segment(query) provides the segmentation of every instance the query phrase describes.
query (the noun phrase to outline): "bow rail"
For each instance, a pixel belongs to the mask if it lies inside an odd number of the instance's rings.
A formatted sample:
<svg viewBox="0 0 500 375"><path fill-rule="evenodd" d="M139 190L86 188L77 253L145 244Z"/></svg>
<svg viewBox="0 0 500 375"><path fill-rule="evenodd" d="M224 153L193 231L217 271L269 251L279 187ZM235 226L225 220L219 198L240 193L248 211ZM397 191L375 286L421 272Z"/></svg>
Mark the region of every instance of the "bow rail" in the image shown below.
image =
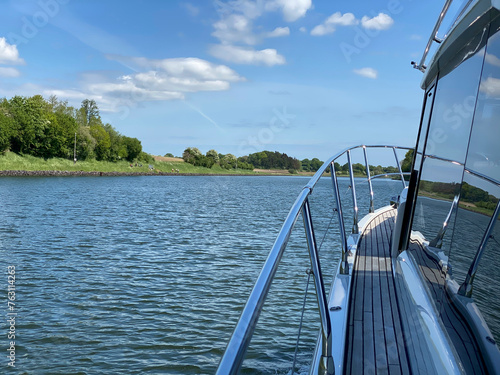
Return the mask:
<svg viewBox="0 0 500 375"><path fill-rule="evenodd" d="M334 366L332 354L332 329L321 269L308 199L316 185L325 172L330 169L332 183L339 223L341 240L341 260L340 273L349 274L347 256L348 248L339 188L335 168L335 161L347 154L353 204L354 218L352 232L357 233L358 208L355 189L355 184L351 156L351 151L362 148L363 152L370 195L370 213L374 208L373 200L374 196L371 181L376 178L396 175L400 177L404 188L406 184L397 155L396 150L409 150L413 148L406 147L383 145L360 145L347 148L328 159L314 175L298 196L286 218L244 308L221 360L217 371L217 375L237 374L241 367L248 347L267 296L295 224L302 213L316 291L321 322L321 338L322 356L319 368L321 374L334 374ZM372 176L369 167L367 156L367 149L393 149L398 172Z"/></svg>

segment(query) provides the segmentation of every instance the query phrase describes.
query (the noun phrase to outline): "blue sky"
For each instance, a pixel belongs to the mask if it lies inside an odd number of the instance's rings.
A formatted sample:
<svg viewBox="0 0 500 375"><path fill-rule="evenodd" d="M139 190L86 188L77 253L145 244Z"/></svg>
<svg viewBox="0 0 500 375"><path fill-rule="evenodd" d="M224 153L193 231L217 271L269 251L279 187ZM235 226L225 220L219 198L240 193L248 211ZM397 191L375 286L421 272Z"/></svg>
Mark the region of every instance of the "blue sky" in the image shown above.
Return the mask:
<svg viewBox="0 0 500 375"><path fill-rule="evenodd" d="M441 7L441 2L399 0L369 1L281 0L191 1L40 0L32 1L0 0L0 97L42 95L47 98L54 94L78 108L84 98L96 99L104 122L110 122L120 133L141 139L144 151L158 155L170 152L179 156L186 147L193 146L205 152L211 149L240 156L262 150L281 151L300 159L317 157L323 160L343 147L363 143L392 143L414 146L423 94L419 86L422 74L411 67L410 60L419 60Z"/></svg>

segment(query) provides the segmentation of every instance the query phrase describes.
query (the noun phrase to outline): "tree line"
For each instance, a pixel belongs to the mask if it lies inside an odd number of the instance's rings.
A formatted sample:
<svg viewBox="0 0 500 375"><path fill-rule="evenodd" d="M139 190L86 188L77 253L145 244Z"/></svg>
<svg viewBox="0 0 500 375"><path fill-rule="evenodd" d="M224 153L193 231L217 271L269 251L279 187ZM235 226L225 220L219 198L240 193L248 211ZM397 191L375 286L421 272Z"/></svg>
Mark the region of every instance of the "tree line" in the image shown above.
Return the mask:
<svg viewBox="0 0 500 375"><path fill-rule="evenodd" d="M210 150L204 155L197 147L189 147L184 150L182 157L184 161L197 166L201 166L211 168L215 165L219 165L223 168L228 169L235 168L252 170L256 168L263 169L277 169L288 170L293 173L298 171L315 172L325 163L317 158L299 160L289 156L285 153L266 151L259 152L240 157L237 157L231 154L221 154L214 150ZM386 167L369 165L371 176L399 172L399 168L390 166ZM352 165L354 175L366 175L366 167L360 163L356 163ZM348 174L349 170L348 163L341 165L335 161L335 171L342 174ZM403 171L411 170L411 162L412 152L408 152L403 162ZM167 154L164 156L172 156L172 154ZM329 168L325 171L329 174Z"/></svg>
<svg viewBox="0 0 500 375"><path fill-rule="evenodd" d="M243 169L252 170L255 168L267 169L300 170L301 166L300 161L283 153L267 151L264 151L240 157L237 157L232 154L221 154L214 150L210 150L204 155L197 147L189 147L184 150L182 157L184 161L194 165L210 168L217 165L225 169Z"/></svg>
<svg viewBox="0 0 500 375"><path fill-rule="evenodd" d="M95 159L102 161L117 161L123 159L131 162L137 160L149 161L153 158L142 151L142 144L137 138L133 138L122 135L109 123L103 124L97 104L94 100L83 100L79 109L69 106L67 101L59 101L55 95L46 100L40 94L31 97L15 96L9 100L5 98L0 101L0 154L8 150L21 154L27 154L46 159L56 157L73 159L76 150L76 159L81 160Z"/></svg>

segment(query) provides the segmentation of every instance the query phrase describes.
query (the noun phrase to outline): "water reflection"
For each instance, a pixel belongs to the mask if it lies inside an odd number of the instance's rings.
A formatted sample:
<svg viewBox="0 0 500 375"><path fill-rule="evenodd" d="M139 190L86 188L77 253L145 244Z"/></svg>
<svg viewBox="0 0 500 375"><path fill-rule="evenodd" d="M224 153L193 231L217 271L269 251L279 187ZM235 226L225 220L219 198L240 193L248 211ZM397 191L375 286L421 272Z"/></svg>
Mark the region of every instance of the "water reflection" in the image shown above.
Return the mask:
<svg viewBox="0 0 500 375"><path fill-rule="evenodd" d="M417 207L415 214L413 229L415 231L419 231L427 240L431 242L431 246L442 248L443 250L448 249L453 229L456 203L454 203L459 195L460 187L463 171L463 167L459 165L435 159L426 158L423 166L417 201Z"/></svg>
<svg viewBox="0 0 500 375"><path fill-rule="evenodd" d="M500 228L497 221L493 231L493 236L488 239L488 243L482 252L478 252L500 197L500 187L470 173L466 173L463 181L460 201L455 226L455 232L452 239L451 256L453 267L453 271L450 275L459 285L463 285L463 289L473 290L472 296L482 311L485 319L493 331L496 340L500 340L500 331L495 328L495 324L500 318L500 300L493 298L497 293L491 293L492 286L498 287L500 280L500 276L498 272L500 249L498 239L500 239ZM464 285L467 275L476 256L480 257L477 271L468 285Z"/></svg>

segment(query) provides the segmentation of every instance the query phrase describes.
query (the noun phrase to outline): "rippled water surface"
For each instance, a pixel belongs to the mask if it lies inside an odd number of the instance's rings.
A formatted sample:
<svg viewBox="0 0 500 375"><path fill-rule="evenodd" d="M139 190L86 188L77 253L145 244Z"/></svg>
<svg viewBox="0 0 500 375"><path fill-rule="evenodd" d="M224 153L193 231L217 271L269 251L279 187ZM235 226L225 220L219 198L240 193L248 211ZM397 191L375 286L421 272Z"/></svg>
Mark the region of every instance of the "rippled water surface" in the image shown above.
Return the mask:
<svg viewBox="0 0 500 375"><path fill-rule="evenodd" d="M307 179L299 177L177 177L122 177L2 178L0 182L0 263L2 279L0 309L3 317L7 314L7 266L15 266L16 368L22 374L210 374L214 372L247 297L290 207ZM274 284L244 365L243 374L287 374L291 367L307 275L308 257L300 219ZM339 257L336 236L324 236L327 227L334 224L329 179L322 179L312 195L313 218L324 267L325 282L329 285ZM306 321L299 347L298 368L307 368L319 328L312 284L306 306ZM383 205L402 188L396 181L374 181L384 188ZM5 354L8 344L7 323L5 318L1 324L0 346ZM344 192L348 191L348 180L340 180ZM367 198L367 192L360 187L357 194ZM5 369L7 360L3 354L0 365ZM366 199L360 199L362 208L367 206Z"/></svg>

